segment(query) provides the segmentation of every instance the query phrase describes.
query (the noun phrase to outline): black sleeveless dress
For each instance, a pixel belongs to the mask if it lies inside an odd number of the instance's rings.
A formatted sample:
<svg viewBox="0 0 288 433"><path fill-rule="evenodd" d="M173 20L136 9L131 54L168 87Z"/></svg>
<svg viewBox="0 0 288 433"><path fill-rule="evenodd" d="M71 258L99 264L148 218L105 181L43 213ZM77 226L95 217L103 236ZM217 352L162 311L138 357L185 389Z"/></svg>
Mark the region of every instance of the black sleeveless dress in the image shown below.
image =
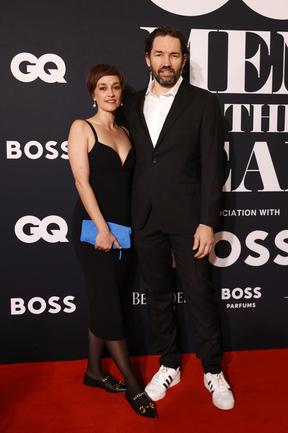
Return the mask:
<svg viewBox="0 0 288 433"><path fill-rule="evenodd" d="M134 255L132 249L123 249L120 257L119 250L113 249L108 252L96 250L94 246L80 241L81 224L83 219L91 219L79 199L75 207L72 220L72 235L74 247L86 281L90 314L89 327L90 331L98 337L109 340L117 340L125 338L124 325L122 310L122 298L127 287L127 280ZM131 226L130 207L130 197L133 171L135 160L134 150L131 148L123 165L116 151L112 148L99 142L96 132L91 123L87 122L92 129L95 137L95 143L89 154L90 184L95 194L100 210L106 221Z"/></svg>

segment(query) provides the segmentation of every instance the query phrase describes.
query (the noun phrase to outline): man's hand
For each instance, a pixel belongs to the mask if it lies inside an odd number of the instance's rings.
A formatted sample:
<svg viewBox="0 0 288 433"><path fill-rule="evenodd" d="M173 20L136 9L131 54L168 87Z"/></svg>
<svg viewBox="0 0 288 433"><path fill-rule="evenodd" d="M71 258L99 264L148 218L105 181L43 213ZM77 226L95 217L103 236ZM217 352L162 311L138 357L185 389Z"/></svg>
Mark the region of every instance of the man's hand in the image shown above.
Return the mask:
<svg viewBox="0 0 288 433"><path fill-rule="evenodd" d="M194 241L193 248L196 252L194 256L199 259L203 258L209 254L212 248L214 241L214 235L213 228L209 226L201 224L197 227L195 234L194 235Z"/></svg>

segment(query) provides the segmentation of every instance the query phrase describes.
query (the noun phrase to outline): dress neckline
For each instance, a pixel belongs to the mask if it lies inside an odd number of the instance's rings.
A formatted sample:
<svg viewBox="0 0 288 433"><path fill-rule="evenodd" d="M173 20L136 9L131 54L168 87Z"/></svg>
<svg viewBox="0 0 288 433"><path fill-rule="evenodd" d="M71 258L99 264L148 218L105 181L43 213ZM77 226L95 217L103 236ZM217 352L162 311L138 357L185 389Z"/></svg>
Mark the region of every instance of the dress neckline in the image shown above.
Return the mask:
<svg viewBox="0 0 288 433"><path fill-rule="evenodd" d="M96 144L96 143L108 148L110 148L117 156L120 164L122 168L123 168L125 164L132 149L132 145L125 157L124 161L123 162L118 152L111 146L106 144L99 141L98 136L96 130L94 126L90 121L86 120L84 120L88 123L92 130L95 137L95 141L94 145L90 150L88 153L89 155L94 148ZM125 128L120 125L119 127L128 135L125 129Z"/></svg>
<svg viewBox="0 0 288 433"><path fill-rule="evenodd" d="M126 162L130 155L133 148L131 146L124 160L124 163L120 157L119 153L113 147L108 145L109 144L101 143L102 142L97 140L92 148L89 150L88 155L90 155L95 148L96 146L96 144L98 144L103 147L111 150L116 156L119 162L121 168L123 168L126 163Z"/></svg>
<svg viewBox="0 0 288 433"><path fill-rule="evenodd" d="M132 148L132 145L131 147L127 153L125 158L123 162L119 154L113 147L103 143L98 140L97 139L97 144L100 144L102 146L112 150L112 152L116 154L121 167L123 168L131 152ZM90 153L94 148L96 144L95 142L95 144L91 150L90 149Z"/></svg>

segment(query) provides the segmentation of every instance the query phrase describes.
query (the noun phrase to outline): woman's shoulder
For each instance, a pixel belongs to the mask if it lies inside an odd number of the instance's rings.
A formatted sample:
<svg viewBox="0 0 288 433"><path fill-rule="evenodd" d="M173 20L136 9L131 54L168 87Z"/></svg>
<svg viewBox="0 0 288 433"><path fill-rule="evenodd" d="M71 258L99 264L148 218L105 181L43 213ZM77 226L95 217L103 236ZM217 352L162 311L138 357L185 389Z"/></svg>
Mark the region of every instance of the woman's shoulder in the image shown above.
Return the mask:
<svg viewBox="0 0 288 433"><path fill-rule="evenodd" d="M72 122L72 123L70 127L69 134L69 140L70 142L74 140L78 142L82 141L86 143L94 140L95 135L96 137L96 131L93 135L93 132L91 128L91 124L88 123L87 120L81 119L77 119Z"/></svg>
<svg viewBox="0 0 288 433"><path fill-rule="evenodd" d="M75 119L71 124L71 128L76 129L82 129L82 130L87 128L88 126L89 128L88 121L85 119Z"/></svg>
<svg viewBox="0 0 288 433"><path fill-rule="evenodd" d="M90 122L89 124L89 119L75 119L72 123L70 127L70 135L71 133L74 135L78 136L80 135L88 137L92 134L91 127L92 126Z"/></svg>

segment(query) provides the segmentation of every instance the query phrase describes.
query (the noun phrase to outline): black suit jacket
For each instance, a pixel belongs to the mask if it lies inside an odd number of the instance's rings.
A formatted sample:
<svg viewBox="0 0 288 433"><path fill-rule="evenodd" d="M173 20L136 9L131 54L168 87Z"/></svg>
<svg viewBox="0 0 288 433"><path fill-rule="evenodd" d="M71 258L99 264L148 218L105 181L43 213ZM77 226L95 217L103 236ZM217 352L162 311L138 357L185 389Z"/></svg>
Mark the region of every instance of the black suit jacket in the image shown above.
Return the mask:
<svg viewBox="0 0 288 433"><path fill-rule="evenodd" d="M195 227L200 223L215 227L218 223L219 215L219 208L223 178L222 160L223 156L223 133L222 122L218 102L215 96L209 92L191 85L183 81L176 95L171 108L167 116L155 147L153 147L143 113L145 90L140 91L131 96L126 104L125 113L132 140L136 151L136 165L132 189L132 227L137 230L144 226L152 207L157 216L162 230L168 233L194 233Z"/></svg>

